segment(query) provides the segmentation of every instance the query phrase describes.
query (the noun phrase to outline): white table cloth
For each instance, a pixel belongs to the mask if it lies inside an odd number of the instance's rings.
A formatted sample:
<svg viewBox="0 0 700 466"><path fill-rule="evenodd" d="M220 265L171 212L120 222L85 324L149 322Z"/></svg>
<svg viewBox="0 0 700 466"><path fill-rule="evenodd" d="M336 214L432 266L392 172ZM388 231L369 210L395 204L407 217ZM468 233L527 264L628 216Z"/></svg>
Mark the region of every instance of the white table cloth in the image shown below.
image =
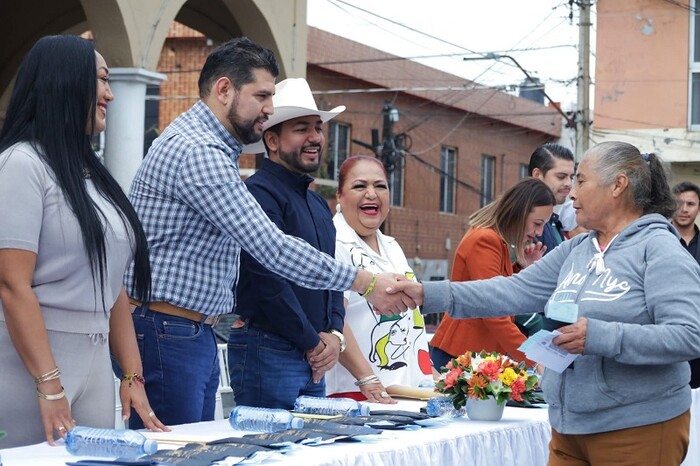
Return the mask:
<svg viewBox="0 0 700 466"><path fill-rule="evenodd" d="M304 446L263 464L302 464L306 466L343 465L369 466L406 464L443 466L453 464L481 466L503 466L517 464L521 466L545 466L548 458L548 444L551 434L546 409L507 408L500 422L476 422L461 417L447 424L410 431L384 431L384 439L374 442L346 442L312 447ZM80 458L69 455L63 446L51 447L45 443L26 447L0 450L4 466L64 466L66 461L74 461ZM186 439L192 441L206 441L245 434L230 428L227 419L193 424L174 426L172 433L159 433L143 432L146 436L159 440L159 448L178 448L165 442L169 439ZM416 411L426 402L401 401L395 408ZM375 409L385 408L378 405L371 405Z"/></svg>

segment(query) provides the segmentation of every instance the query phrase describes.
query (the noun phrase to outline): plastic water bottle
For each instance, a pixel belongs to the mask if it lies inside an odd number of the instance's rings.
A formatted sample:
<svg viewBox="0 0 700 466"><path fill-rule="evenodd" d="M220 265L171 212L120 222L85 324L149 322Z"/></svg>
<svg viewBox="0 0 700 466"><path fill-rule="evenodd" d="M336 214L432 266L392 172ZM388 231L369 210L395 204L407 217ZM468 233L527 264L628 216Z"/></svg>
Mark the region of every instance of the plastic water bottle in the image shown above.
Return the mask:
<svg viewBox="0 0 700 466"><path fill-rule="evenodd" d="M451 398L449 397L438 396L431 398L427 401L426 412L429 416L436 417L458 417L466 414L466 410L464 407L459 410L455 409Z"/></svg>
<svg viewBox="0 0 700 466"><path fill-rule="evenodd" d="M295 417L288 411L281 409L275 409L245 406L236 406L231 412L229 418L229 423L234 429L247 431L266 432L275 432L290 429L296 429L304 427L303 419Z"/></svg>
<svg viewBox="0 0 700 466"><path fill-rule="evenodd" d="M300 396L295 400L294 411L309 414L334 415L342 415L352 417L366 416L370 414L370 408L367 404L362 404L355 400L348 398L333 398L305 396Z"/></svg>
<svg viewBox="0 0 700 466"><path fill-rule="evenodd" d="M77 426L66 433L65 446L69 453L78 456L90 456L124 458L137 458L144 455L156 453L158 445L156 441L145 437L137 431L126 429L108 429Z"/></svg>

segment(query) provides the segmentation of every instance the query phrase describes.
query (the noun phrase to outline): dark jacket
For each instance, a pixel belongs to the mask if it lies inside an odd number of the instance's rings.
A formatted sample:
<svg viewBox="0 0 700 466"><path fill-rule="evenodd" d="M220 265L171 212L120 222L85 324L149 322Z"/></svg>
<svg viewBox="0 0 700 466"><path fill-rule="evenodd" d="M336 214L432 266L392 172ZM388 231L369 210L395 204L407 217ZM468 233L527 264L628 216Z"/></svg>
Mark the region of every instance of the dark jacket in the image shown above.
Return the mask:
<svg viewBox="0 0 700 466"><path fill-rule="evenodd" d="M267 270L244 250L241 255L240 278L237 287L237 305L235 312L243 318L249 319L252 325L286 338L304 351L314 348L320 341L319 332L334 328L342 331L345 312L342 292L305 289ZM296 175L280 165L265 158L261 169L246 180L247 187L273 222L285 233L302 239L321 251L335 257L335 230L329 206L323 197L308 188L313 179L307 175Z"/></svg>

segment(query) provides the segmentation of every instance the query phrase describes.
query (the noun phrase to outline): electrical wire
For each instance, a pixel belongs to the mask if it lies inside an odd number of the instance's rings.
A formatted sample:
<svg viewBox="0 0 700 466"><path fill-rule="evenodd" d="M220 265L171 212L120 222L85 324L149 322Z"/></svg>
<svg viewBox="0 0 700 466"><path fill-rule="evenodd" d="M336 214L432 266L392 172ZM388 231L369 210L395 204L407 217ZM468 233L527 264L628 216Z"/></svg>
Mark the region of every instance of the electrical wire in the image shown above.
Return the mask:
<svg viewBox="0 0 700 466"><path fill-rule="evenodd" d="M676 0L662 0L665 2L678 7L687 11L695 15L699 15L699 11L697 7L693 7L689 5L683 3Z"/></svg>

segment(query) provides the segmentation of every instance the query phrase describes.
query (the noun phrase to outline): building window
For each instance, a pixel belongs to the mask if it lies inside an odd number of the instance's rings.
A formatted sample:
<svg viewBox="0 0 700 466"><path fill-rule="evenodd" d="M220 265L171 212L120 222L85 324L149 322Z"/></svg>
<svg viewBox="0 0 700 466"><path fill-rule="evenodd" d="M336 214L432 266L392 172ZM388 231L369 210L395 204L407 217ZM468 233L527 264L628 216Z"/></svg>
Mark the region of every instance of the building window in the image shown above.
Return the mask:
<svg viewBox="0 0 700 466"><path fill-rule="evenodd" d="M520 164L519 169L519 179L523 179L528 177L529 175L529 168L528 164Z"/></svg>
<svg viewBox="0 0 700 466"><path fill-rule="evenodd" d="M700 14L690 14L690 21L691 37L689 66L690 72L689 81L690 92L689 113L690 129L696 130L700 130ZM691 11L700 6L700 2L696 0L691 2L693 7Z"/></svg>
<svg viewBox="0 0 700 466"><path fill-rule="evenodd" d="M329 179L338 181L338 170L343 161L348 157L350 146L350 127L348 124L330 121L328 131L328 153L327 174Z"/></svg>
<svg viewBox="0 0 700 466"><path fill-rule="evenodd" d="M397 207L403 207L403 197L404 175L405 160L403 156L399 156L393 170L389 175L389 184L391 191L391 205Z"/></svg>
<svg viewBox="0 0 700 466"><path fill-rule="evenodd" d="M481 168L481 197L480 206L482 207L492 202L495 196L495 157L487 155L482 155Z"/></svg>
<svg viewBox="0 0 700 466"><path fill-rule="evenodd" d="M456 170L456 149L452 147L442 147L441 152L440 167L441 171L440 186L440 212L454 213L455 180Z"/></svg>

